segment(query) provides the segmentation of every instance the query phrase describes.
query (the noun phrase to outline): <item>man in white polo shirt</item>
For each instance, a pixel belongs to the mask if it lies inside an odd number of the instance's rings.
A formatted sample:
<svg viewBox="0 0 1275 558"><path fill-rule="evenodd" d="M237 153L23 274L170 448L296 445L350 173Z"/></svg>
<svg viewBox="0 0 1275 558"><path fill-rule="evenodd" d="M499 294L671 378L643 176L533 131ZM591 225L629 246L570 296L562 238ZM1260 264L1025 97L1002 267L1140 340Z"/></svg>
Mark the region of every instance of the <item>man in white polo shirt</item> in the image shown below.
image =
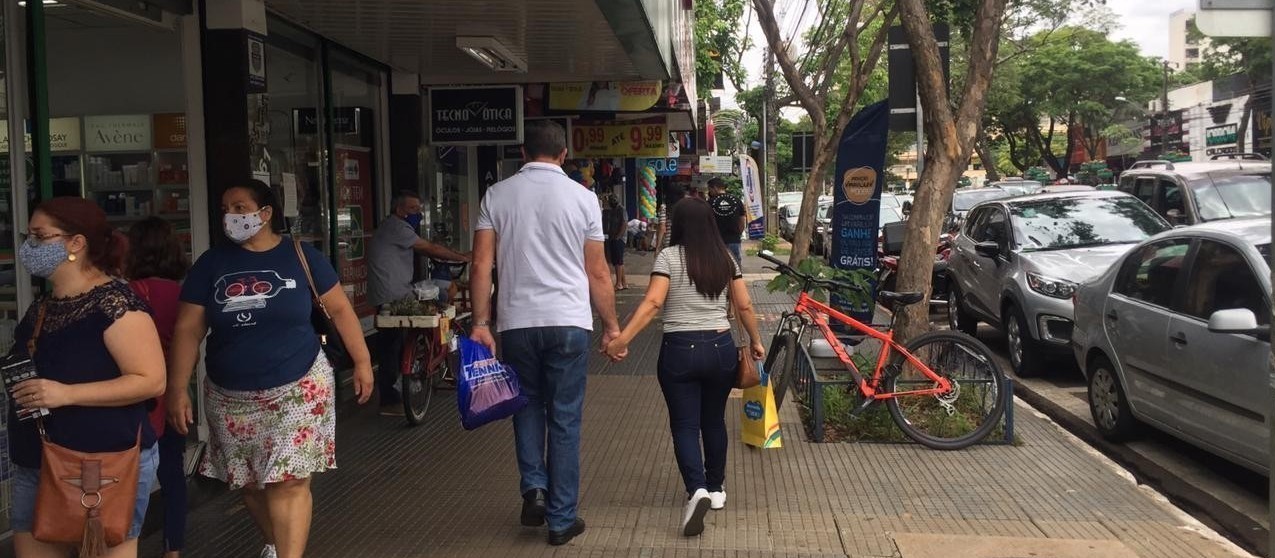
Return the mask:
<svg viewBox="0 0 1275 558"><path fill-rule="evenodd" d="M567 154L565 131L553 121L529 121L525 125L523 155L527 162L516 175L492 186L483 198L475 233L471 280L474 324L471 338L495 350L496 341L490 329L492 266L499 271L496 329L501 341L500 358L515 370L530 404L513 417L523 500L521 523L526 526L549 525L548 544L561 546L584 531L584 522L577 517L580 435L590 337L593 326L591 299L604 327L603 346L620 333L603 242L604 236L598 197L572 180L561 169Z"/></svg>

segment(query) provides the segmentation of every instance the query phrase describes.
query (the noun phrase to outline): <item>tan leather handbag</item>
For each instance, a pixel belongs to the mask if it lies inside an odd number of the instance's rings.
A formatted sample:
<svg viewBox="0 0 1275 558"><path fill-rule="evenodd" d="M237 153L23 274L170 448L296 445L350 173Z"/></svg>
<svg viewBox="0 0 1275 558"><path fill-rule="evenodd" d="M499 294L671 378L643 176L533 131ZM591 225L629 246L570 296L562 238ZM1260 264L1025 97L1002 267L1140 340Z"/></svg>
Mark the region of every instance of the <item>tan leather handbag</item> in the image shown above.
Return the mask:
<svg viewBox="0 0 1275 558"><path fill-rule="evenodd" d="M88 453L71 450L51 442L46 434L42 417L36 422L42 438L42 459L36 500L33 533L34 538L43 542L80 544L79 557L96 558L104 554L108 548L123 543L132 524L139 481L140 459L140 424L137 443L130 449L117 452ZM34 360L37 340L43 325L46 307L41 304L32 337L28 344L28 356Z"/></svg>
<svg viewBox="0 0 1275 558"><path fill-rule="evenodd" d="M751 355L751 348L746 346L738 348L739 356L735 387L739 389L745 389L756 386L760 384L760 375L757 369L756 364Z"/></svg>

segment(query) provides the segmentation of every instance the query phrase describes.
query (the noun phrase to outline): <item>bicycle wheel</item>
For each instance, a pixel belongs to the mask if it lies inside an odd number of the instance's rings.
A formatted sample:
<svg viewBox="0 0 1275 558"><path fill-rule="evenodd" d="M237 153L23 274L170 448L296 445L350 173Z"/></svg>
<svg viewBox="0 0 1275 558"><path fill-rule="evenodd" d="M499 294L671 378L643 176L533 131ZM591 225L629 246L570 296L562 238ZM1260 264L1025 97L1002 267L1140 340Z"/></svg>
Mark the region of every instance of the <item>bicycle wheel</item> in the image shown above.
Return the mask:
<svg viewBox="0 0 1275 558"><path fill-rule="evenodd" d="M405 355L410 368L402 375L402 382L401 391L405 417L409 425L416 426L423 423L431 403L434 390L434 384L441 375L432 373L427 367L429 356L429 348L426 343L426 334L418 334L405 345Z"/></svg>
<svg viewBox="0 0 1275 558"><path fill-rule="evenodd" d="M782 406L786 392L795 372L795 364L797 353L797 341L795 333L791 331L781 331L775 335L770 346L764 368L769 378L769 383L774 393L776 410Z"/></svg>
<svg viewBox="0 0 1275 558"><path fill-rule="evenodd" d="M952 383L952 392L942 395L906 396L887 399L887 406L894 421L904 433L917 442L933 449L952 450L965 448L983 439L998 426L1006 403L1004 374L996 364L989 350L976 339L957 332L945 331L923 334L905 347L923 364ZM936 383L900 354L892 357L885 388L887 392L902 392L933 388Z"/></svg>

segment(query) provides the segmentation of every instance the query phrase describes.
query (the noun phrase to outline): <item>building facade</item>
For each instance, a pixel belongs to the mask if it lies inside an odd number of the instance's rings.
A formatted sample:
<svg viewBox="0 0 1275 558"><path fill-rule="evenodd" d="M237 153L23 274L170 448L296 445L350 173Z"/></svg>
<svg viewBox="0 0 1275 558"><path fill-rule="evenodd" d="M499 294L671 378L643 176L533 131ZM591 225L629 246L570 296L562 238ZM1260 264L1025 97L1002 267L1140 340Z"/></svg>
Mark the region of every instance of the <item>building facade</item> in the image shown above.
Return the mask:
<svg viewBox="0 0 1275 558"><path fill-rule="evenodd" d="M15 259L15 248L35 203L62 194L95 199L120 229L152 214L174 222L193 258L221 239L220 194L227 188L256 177L281 191L289 233L320 248L333 262L370 335L374 310L366 302L366 241L387 213L392 192L412 189L428 200L433 239L467 251L484 188L517 170L522 125L527 118L556 118L574 131L590 127L658 133L659 157L667 157L670 139L696 130L691 0L408 1L404 0L36 0L0 0L3 96L0 100L0 350L11 348L15 326L41 290ZM6 437L0 455L0 533L7 531L10 472ZM490 115L487 129L443 121L458 98L469 102L459 114ZM575 142L572 155L610 157L618 165L636 165L625 151L588 152L589 142Z"/></svg>

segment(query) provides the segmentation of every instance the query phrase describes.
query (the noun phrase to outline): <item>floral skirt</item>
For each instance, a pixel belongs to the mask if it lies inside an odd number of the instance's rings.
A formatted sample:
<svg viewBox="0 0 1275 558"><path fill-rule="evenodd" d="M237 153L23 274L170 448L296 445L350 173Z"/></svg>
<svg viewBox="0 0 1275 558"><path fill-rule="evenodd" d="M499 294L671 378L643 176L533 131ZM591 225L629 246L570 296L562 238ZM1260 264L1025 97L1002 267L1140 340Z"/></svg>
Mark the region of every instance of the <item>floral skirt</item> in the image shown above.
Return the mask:
<svg viewBox="0 0 1275 558"><path fill-rule="evenodd" d="M312 474L335 468L335 394L333 368L321 351L306 376L294 383L260 391L236 391L223 389L205 381L206 414L210 424L210 443L200 469L202 475L224 481L234 490L251 484L261 489L267 484L308 477Z"/></svg>

